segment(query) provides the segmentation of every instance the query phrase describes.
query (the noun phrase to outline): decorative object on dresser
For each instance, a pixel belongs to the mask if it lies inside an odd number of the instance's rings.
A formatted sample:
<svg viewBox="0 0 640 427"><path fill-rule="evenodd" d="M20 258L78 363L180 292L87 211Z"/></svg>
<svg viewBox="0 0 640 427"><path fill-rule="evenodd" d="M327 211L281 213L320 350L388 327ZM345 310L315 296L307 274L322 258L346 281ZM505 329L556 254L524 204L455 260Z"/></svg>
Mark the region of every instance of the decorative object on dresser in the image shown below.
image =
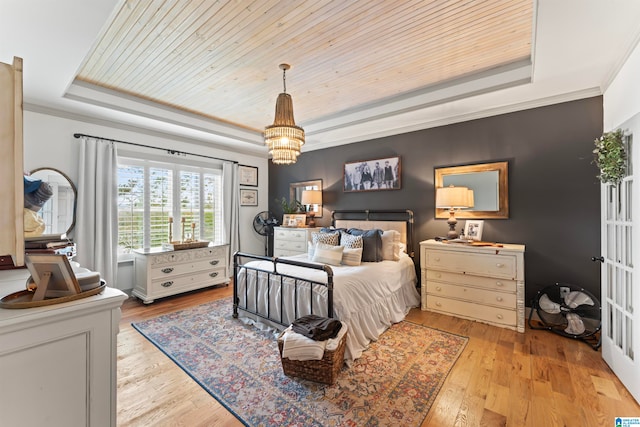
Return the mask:
<svg viewBox="0 0 640 427"><path fill-rule="evenodd" d="M464 230L464 235L466 239L476 241L482 241L483 228L484 222L483 220L466 220Z"/></svg>
<svg viewBox="0 0 640 427"><path fill-rule="evenodd" d="M385 158L361 161L350 162L344 164L344 173L343 192L367 191L390 190L401 189L401 164L400 157Z"/></svg>
<svg viewBox="0 0 640 427"><path fill-rule="evenodd" d="M282 226L285 227L295 228L299 227L301 228L306 226L306 214L284 214L283 219Z"/></svg>
<svg viewBox="0 0 640 427"><path fill-rule="evenodd" d="M3 297L0 301L0 307L11 309L23 309L63 303L99 294L105 289L106 283L100 279L100 274L80 267L76 262L74 268L66 255L50 254L25 254L25 263L31 275L26 281L26 288Z"/></svg>
<svg viewBox="0 0 640 427"><path fill-rule="evenodd" d="M309 218L309 227L315 227L315 221L314 219L316 206L322 205L322 190L303 190L302 192L301 203L307 207L306 211Z"/></svg>
<svg viewBox="0 0 640 427"><path fill-rule="evenodd" d="M207 247L211 243L208 241L203 241L195 238L196 232L196 223L192 222L190 225L191 232L186 232L185 228L186 224L186 217L181 218L181 241L173 241L173 217L168 217L169 237L169 241L162 243L162 249L172 251Z"/></svg>
<svg viewBox="0 0 640 427"><path fill-rule="evenodd" d="M422 310L433 311L482 322L523 332L525 327L524 280L524 245L510 244L494 244L490 246L479 246L460 244L449 244L432 240L420 242L421 264L421 286Z"/></svg>
<svg viewBox="0 0 640 427"><path fill-rule="evenodd" d="M457 221L455 217L456 208L458 210L473 207L474 196L472 190L470 190L466 187L454 187L452 184L451 186L440 188L436 188L436 197L435 204L436 208L448 209L449 213L449 218L447 222L449 226L449 230L447 234L447 239L456 239L458 235L456 228Z"/></svg>
<svg viewBox="0 0 640 427"><path fill-rule="evenodd" d="M318 228L297 228L275 227L274 230L274 257L302 254L307 252L308 244L312 239L312 233L321 230Z"/></svg>
<svg viewBox="0 0 640 427"><path fill-rule="evenodd" d="M156 248L148 250L133 250L134 256L135 283L132 294L140 299L146 304L152 303L156 299L219 284L229 285L229 277L228 270L229 262L228 245L219 245L202 248L173 251Z"/></svg>
<svg viewBox="0 0 640 427"><path fill-rule="evenodd" d="M474 191L474 201L473 208L458 212L457 218L488 219L505 219L509 217L508 189L508 161L447 167L438 167L434 169L434 184L437 189L449 186L466 187ZM436 218L447 218L449 214L446 209L435 207Z"/></svg>

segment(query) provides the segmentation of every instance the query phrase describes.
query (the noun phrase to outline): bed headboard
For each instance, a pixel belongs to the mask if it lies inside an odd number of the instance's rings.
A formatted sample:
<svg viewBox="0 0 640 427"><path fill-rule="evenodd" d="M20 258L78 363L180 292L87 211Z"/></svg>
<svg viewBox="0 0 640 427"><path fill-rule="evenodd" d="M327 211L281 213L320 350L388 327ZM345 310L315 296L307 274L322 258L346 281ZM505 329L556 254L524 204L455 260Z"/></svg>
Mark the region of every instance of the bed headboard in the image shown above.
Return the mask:
<svg viewBox="0 0 640 427"><path fill-rule="evenodd" d="M381 229L384 231L391 230L395 230L401 233L401 241L407 245L407 253L410 257L414 258L414 249L413 230L414 216L412 210L337 210L332 212L331 217L332 226L339 228Z"/></svg>

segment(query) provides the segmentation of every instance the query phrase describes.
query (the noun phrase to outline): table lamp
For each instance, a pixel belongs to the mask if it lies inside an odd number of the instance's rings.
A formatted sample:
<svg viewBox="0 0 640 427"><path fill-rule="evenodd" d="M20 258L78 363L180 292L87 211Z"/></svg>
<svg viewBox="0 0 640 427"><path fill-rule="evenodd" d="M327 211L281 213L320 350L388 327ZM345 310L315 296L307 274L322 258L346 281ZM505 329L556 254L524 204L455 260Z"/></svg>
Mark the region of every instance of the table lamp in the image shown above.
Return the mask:
<svg viewBox="0 0 640 427"><path fill-rule="evenodd" d="M456 187L452 185L448 187L436 188L436 208L449 209L449 218L447 222L449 225L449 230L447 234L447 239L455 239L459 236L455 229L457 222L455 215L455 210L472 207L474 202L473 191L465 187Z"/></svg>
<svg viewBox="0 0 640 427"><path fill-rule="evenodd" d="M307 206L307 214L309 217L309 227L315 227L315 219L314 221L315 211L311 209L311 205L322 205L322 190L302 190L301 203Z"/></svg>

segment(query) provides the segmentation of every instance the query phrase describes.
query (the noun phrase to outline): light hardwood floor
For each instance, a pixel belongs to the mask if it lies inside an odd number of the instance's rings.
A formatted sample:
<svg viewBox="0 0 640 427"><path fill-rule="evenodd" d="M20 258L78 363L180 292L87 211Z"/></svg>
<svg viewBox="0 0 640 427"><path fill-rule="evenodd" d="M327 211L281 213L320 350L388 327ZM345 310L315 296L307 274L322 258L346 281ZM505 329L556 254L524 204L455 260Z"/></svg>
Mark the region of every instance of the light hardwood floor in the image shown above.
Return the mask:
<svg viewBox="0 0 640 427"><path fill-rule="evenodd" d="M450 426L613 426L616 416L640 416L640 407L596 352L583 342L561 337L547 331L527 329L524 334L448 316L413 309L408 316L408 320L441 330L469 337L469 342L447 379L422 425L443 427ZM118 338L118 426L238 426L242 424L158 349L131 327L131 323L232 295L231 286L198 291L161 300L146 306L133 297L124 302Z"/></svg>

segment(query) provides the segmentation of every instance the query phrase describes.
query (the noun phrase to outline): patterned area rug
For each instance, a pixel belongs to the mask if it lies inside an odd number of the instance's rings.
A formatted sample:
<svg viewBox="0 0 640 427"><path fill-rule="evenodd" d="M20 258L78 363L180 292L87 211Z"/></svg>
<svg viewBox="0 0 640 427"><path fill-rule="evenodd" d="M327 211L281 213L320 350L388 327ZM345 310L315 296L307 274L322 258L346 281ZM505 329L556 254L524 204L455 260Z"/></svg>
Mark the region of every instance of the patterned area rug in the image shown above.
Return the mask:
<svg viewBox="0 0 640 427"><path fill-rule="evenodd" d="M348 368L344 366L334 385L325 385L285 376L282 370L276 336L245 324L231 316L232 299L226 298L189 309L134 324L135 328L167 355L242 422L249 426L376 426L388 425L417 426L423 421L446 377L467 343L467 338L439 331L405 321L394 325L375 342Z"/></svg>

